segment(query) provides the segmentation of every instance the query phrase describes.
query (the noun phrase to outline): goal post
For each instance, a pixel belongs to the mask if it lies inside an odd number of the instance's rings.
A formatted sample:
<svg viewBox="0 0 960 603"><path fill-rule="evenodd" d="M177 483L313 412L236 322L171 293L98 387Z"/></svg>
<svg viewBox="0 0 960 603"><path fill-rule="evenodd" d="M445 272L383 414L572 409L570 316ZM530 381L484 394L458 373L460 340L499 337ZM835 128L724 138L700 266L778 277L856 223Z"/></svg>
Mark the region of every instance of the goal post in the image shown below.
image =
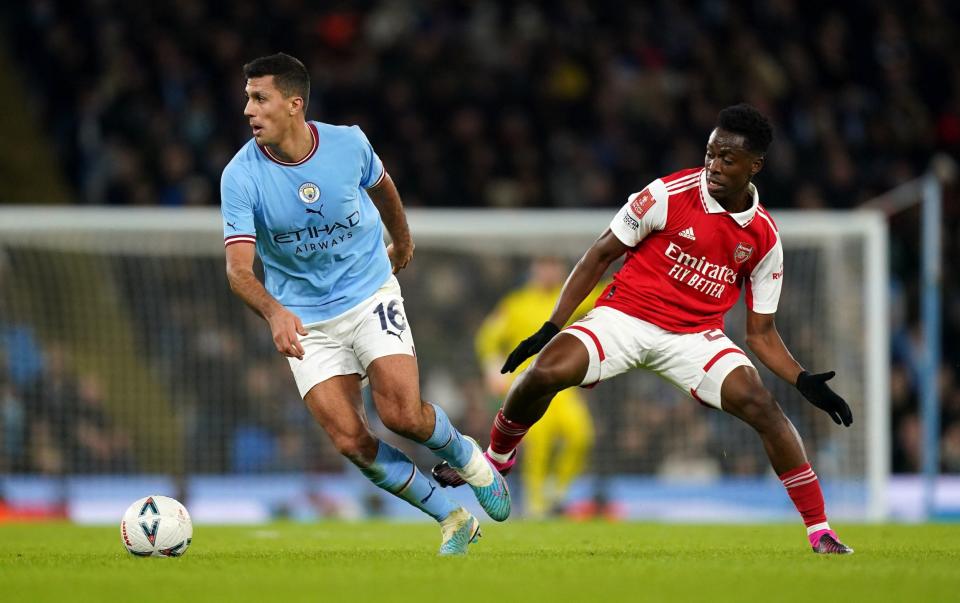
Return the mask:
<svg viewBox="0 0 960 603"><path fill-rule="evenodd" d="M14 397L20 400L23 442L6 441L0 473L223 475L341 472L344 463L302 408L285 362L273 352L267 327L230 293L225 279L220 214L215 208L98 208L0 207L0 335L0 366L16 372ZM837 370L834 388L850 401L856 422L844 430L761 367L762 376L803 436L811 459L823 479L832 516L876 520L886 517L886 486L890 470L890 436L887 225L881 213L866 211L775 211L785 251L785 283L776 322L788 346L811 371ZM475 330L500 297L523 281L530 259L538 255L562 256L572 265L608 225L616 210L442 210L411 208L408 217L417 247L414 261L399 277L417 346L424 396L445 405L457 424L484 441L497 401L485 394L473 350ZM776 499L757 509L766 518L793 508L777 488L756 435L731 417L701 409L648 373L635 371L605 383L588 394L598 436L587 478L580 486L579 496L607 495L637 501L627 516L662 517L686 508L684 518L714 518L718 499L748 508L756 491L776 493ZM727 328L733 340L743 344L743 303L728 315ZM59 398L42 386L45 379L71 392ZM409 452L424 467L433 460L415 447ZM656 507L663 492L681 492L677 497Z"/></svg>
<svg viewBox="0 0 960 603"><path fill-rule="evenodd" d="M886 492L891 471L890 396L889 270L888 227L885 215L879 211L861 210L848 212L832 211L780 211L773 214L781 232L787 255L794 246L805 243L819 246L825 250L832 262L842 262L844 250L841 241L857 240L862 257L861 274L841 275L839 270L828 271L830 280L845 276L863 284L853 288L854 302L862 304L862 316L859 322L863 345L850 353L863 353L863 412L860 420L863 425L865 478L868 485L866 517L874 521L883 520L888 514ZM831 368L816 365L816 357L805 361L817 370ZM849 378L839 371L838 390ZM842 318L836 316L835 328L842 328Z"/></svg>

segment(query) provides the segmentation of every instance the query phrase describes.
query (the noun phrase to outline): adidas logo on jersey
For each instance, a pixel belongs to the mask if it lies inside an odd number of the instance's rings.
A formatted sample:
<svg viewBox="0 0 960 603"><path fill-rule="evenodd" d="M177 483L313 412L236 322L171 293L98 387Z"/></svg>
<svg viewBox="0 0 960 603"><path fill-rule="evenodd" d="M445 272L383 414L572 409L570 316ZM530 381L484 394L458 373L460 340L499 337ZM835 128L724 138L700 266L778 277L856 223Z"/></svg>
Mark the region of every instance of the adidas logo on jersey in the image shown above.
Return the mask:
<svg viewBox="0 0 960 603"><path fill-rule="evenodd" d="M692 226L682 230L679 234L679 236L686 238L695 242L696 238Z"/></svg>

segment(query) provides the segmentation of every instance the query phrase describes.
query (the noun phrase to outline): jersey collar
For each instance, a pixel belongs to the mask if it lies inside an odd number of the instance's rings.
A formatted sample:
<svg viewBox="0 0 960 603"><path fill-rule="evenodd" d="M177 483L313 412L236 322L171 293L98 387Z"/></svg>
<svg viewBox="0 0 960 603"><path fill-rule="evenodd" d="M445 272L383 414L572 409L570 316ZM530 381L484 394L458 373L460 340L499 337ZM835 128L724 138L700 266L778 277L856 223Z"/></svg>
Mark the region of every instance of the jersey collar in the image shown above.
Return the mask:
<svg viewBox="0 0 960 603"><path fill-rule="evenodd" d="M724 209L709 193L707 187L707 178L706 169L701 170L699 188L701 201L706 212L711 214L720 213L726 213L738 223L741 227L745 227L749 225L755 217L759 203L758 191L752 182L748 184L748 188L752 197L752 204L747 210L737 213L731 213Z"/></svg>
<svg viewBox="0 0 960 603"><path fill-rule="evenodd" d="M319 144L319 135L316 126L311 122L307 122L310 131L313 139L313 145L311 149L303 158L296 162L287 162L280 159L270 152L268 147L257 144L258 147L268 159L280 165L288 167L293 167L301 165L307 162L314 155L318 148Z"/></svg>

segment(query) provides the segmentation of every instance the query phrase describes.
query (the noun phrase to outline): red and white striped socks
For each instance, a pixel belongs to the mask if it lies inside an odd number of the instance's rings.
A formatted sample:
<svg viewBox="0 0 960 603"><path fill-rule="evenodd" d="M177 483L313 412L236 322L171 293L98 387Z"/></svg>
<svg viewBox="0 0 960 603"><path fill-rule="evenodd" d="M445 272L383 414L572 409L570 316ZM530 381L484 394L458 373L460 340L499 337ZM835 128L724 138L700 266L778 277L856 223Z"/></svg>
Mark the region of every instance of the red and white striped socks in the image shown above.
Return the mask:
<svg viewBox="0 0 960 603"><path fill-rule="evenodd" d="M501 463L507 462L531 426L512 421L506 418L501 409L497 414L490 432L490 444L487 453L490 458Z"/></svg>
<svg viewBox="0 0 960 603"><path fill-rule="evenodd" d="M831 529L826 517L824 500L817 476L808 462L800 466L780 475L780 479L803 519L811 545L816 546L823 534L829 533L836 539L836 535Z"/></svg>

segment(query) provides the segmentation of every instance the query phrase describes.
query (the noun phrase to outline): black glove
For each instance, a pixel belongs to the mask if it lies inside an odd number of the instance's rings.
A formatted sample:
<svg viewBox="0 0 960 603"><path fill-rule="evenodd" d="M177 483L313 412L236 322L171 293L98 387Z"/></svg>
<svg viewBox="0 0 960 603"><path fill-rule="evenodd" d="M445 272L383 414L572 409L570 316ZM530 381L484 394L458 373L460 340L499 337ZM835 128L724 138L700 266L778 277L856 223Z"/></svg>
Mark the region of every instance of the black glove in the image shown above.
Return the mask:
<svg viewBox="0 0 960 603"><path fill-rule="evenodd" d="M802 371L797 378L796 386L802 395L815 406L827 412L835 423L839 425L850 426L853 421L852 413L848 404L825 383L836 375L834 371L817 374L811 374L806 371Z"/></svg>
<svg viewBox="0 0 960 603"><path fill-rule="evenodd" d="M552 338L560 331L559 327L548 321L536 332L536 333L519 343L507 358L501 370L501 374L512 372L525 360L541 351Z"/></svg>

